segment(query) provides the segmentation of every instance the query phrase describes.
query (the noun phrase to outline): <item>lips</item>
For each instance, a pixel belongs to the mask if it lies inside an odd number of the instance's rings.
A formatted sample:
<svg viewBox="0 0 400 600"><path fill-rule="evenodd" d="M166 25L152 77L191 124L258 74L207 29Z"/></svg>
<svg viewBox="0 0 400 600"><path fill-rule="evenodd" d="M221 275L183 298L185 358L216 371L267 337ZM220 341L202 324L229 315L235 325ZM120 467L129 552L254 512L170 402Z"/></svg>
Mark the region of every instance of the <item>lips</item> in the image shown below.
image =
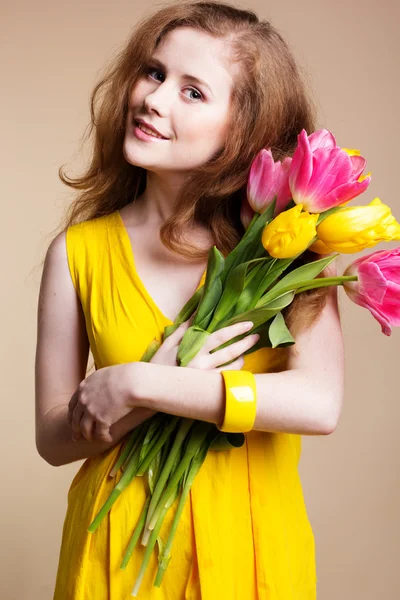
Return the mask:
<svg viewBox="0 0 400 600"><path fill-rule="evenodd" d="M136 118L134 123L141 124L146 127L152 131L156 134L160 136L164 139L169 139L160 132L153 126L149 123L140 118Z"/></svg>

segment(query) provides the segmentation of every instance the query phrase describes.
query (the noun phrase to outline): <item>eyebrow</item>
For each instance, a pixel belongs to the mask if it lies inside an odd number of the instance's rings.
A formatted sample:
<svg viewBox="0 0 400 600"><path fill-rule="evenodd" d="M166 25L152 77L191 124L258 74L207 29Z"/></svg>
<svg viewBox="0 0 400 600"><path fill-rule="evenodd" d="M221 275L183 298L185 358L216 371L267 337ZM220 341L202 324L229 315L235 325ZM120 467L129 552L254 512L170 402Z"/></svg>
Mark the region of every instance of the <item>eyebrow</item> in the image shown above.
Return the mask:
<svg viewBox="0 0 400 600"><path fill-rule="evenodd" d="M214 97L213 91L210 86L203 80L190 74L183 74L182 77L187 80L199 83L208 88L208 89ZM159 67L163 69L164 71L168 71L166 67L160 60L153 57L151 57L149 61L150 63L154 63L154 65Z"/></svg>

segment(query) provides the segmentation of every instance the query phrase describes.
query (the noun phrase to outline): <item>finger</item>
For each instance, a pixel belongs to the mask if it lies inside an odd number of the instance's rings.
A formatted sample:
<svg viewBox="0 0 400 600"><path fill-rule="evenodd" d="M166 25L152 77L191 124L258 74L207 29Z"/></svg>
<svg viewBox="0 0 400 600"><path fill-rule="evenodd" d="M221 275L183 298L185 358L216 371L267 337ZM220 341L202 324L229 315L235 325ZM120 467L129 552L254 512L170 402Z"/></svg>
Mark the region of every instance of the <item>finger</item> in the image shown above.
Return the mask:
<svg viewBox="0 0 400 600"><path fill-rule="evenodd" d="M237 358L257 343L259 339L259 334L253 334L248 336L237 342L235 342L228 346L209 355L213 364L217 367Z"/></svg>
<svg viewBox="0 0 400 600"><path fill-rule="evenodd" d="M95 427L95 420L89 414L85 413L82 418L80 424L80 431L82 435L86 440L91 441L93 440L93 435Z"/></svg>
<svg viewBox="0 0 400 600"><path fill-rule="evenodd" d="M218 367L214 370L218 372L224 371L227 370L240 370L243 368L244 364L245 361L243 356L240 356L235 360L227 365Z"/></svg>
<svg viewBox="0 0 400 600"><path fill-rule="evenodd" d="M68 406L68 413L67 417L68 423L71 428L72 424L72 415L76 405L78 401L78 398L77 391L75 391L70 400Z"/></svg>
<svg viewBox="0 0 400 600"><path fill-rule="evenodd" d="M85 411L84 412L84 407L80 404L78 403L73 411L72 416L71 427L73 432L79 434L80 434L80 425L81 419Z"/></svg>
<svg viewBox="0 0 400 600"><path fill-rule="evenodd" d="M95 431L94 435L96 440L106 442L110 442L112 441L112 437L110 433L110 428L108 425L100 423L97 421L95 421Z"/></svg>
<svg viewBox="0 0 400 600"><path fill-rule="evenodd" d="M205 351L209 352L209 351L213 350L218 347L224 343L233 339L250 331L253 326L253 322L242 322L230 326L224 327L212 333L207 339L203 347Z"/></svg>
<svg viewBox="0 0 400 600"><path fill-rule="evenodd" d="M168 345L168 348L172 348L179 345L183 338L185 333L190 326L192 321L192 317L190 319L184 322L166 339L164 343Z"/></svg>

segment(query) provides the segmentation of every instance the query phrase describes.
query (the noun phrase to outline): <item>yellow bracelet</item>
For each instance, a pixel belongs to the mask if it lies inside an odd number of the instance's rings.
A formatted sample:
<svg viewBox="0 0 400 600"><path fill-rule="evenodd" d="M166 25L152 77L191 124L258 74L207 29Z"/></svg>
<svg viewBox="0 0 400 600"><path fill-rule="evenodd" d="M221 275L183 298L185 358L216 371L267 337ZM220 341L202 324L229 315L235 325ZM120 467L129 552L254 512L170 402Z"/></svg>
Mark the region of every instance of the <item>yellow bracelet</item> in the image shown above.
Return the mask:
<svg viewBox="0 0 400 600"><path fill-rule="evenodd" d="M249 371L237 370L239 371L229 370L225 371L221 371L225 384L226 395L225 414L223 422L221 426L216 425L221 432L228 432L237 433L250 431L253 427L256 415L257 395L256 384L254 374Z"/></svg>

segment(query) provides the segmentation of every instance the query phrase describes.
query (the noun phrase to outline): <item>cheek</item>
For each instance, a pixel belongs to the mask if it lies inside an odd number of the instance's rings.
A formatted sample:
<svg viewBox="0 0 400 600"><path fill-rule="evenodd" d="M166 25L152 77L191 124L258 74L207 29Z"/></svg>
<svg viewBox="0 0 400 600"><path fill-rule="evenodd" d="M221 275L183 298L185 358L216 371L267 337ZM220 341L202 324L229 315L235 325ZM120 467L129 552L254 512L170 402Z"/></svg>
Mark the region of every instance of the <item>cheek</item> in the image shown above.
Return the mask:
<svg viewBox="0 0 400 600"><path fill-rule="evenodd" d="M145 97L148 92L148 85L146 81L142 80L137 83L131 92L130 95L129 105L131 109L133 108L137 108L142 105Z"/></svg>
<svg viewBox="0 0 400 600"><path fill-rule="evenodd" d="M194 124L192 127L193 138L196 138L201 144L205 144L210 149L217 149L224 141L226 137L227 125L226 120L221 117L216 118L199 120L194 127Z"/></svg>

